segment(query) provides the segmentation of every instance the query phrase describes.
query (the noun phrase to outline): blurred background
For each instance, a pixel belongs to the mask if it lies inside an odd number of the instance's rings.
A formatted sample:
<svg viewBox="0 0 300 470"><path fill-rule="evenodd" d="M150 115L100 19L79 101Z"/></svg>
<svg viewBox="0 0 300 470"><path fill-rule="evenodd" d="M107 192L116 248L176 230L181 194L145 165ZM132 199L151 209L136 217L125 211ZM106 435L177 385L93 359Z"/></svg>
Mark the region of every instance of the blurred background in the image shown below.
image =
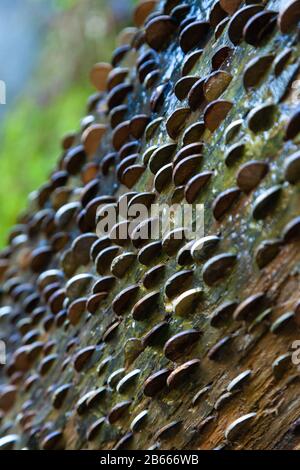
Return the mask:
<svg viewBox="0 0 300 470"><path fill-rule="evenodd" d="M60 139L66 132L78 129L80 118L84 116L87 97L95 91L91 86L88 79L90 69L96 61L109 61L115 45L116 36L120 30L131 24L132 12L136 0L0 0L0 80L6 83L6 105L0 104L0 249L5 245L9 229L15 222L17 215L26 207L28 194L39 187L45 180L60 154Z"/></svg>

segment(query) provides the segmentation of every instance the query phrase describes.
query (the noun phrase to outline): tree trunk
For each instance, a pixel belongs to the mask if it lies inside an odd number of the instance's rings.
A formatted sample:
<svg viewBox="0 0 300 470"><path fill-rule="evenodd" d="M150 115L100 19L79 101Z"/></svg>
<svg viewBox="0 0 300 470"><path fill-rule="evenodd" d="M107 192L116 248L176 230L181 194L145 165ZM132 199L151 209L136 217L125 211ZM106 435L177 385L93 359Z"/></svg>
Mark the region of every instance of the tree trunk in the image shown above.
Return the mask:
<svg viewBox="0 0 300 470"><path fill-rule="evenodd" d="M87 117L78 133L63 139L63 154L48 182L30 198L30 207L11 232L8 248L1 254L1 334L7 349L7 364L2 368L0 406L3 411L0 443L2 448L131 449L297 449L300 445L299 353L300 329L299 277L300 261L300 157L298 153L300 123L298 82L299 54L297 23L300 2L261 1L260 6L223 0L145 1L135 12L136 31L127 31L110 64L97 64L90 74L98 93L88 101ZM193 240L162 237L156 240L114 236L102 237L96 229L96 211L108 204L112 210L126 192L130 201L146 205L157 204L204 204L204 232Z"/></svg>

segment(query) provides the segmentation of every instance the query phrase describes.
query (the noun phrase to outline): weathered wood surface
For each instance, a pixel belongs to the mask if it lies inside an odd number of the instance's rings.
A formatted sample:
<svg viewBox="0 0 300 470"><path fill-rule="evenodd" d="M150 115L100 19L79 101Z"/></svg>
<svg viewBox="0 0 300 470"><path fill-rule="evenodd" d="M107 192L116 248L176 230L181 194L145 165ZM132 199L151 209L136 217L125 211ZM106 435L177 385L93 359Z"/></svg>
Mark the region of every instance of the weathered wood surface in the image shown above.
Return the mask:
<svg viewBox="0 0 300 470"><path fill-rule="evenodd" d="M298 91L299 49L297 23L300 2L258 1L264 10L276 12L250 25L260 8L249 14L245 28L234 17L247 5L237 0L237 12L224 12L235 2L202 0L145 2L134 15L140 29L123 36L131 45L117 50L112 66L124 68L114 81L111 74L106 88L103 78L112 67L103 64L93 69L91 77L100 92L88 102L88 117L82 122L81 131L63 141L63 153L54 172L44 186L30 197L29 210L12 230L8 249L1 254L1 337L7 344L8 362L1 370L0 408L1 412L0 441L2 447L28 448L105 449L119 448L140 449L295 449L299 448L300 406L299 392L300 374L292 359L294 341L300 340L299 276L300 260L300 187ZM156 192L152 163L145 156L151 147L158 148L168 143L176 143L176 147L165 163L172 163L183 145L203 141L202 163L192 170L189 179L204 171L211 172L210 178L193 200L205 206L205 236L218 235L220 239L205 261L196 261L189 255L184 265L178 265L177 253L155 250L146 267L134 256L122 276L100 290L105 291L95 309L92 304L93 287L102 277L111 275L110 266L89 256L91 242L96 240L95 210L102 204L116 201L127 192L153 192L156 203L172 203L175 187L171 180ZM185 347L181 345L170 355L165 345L175 334L194 329ZM217 272L208 270L212 258L224 253L236 256L233 265L226 271L222 262ZM174 296L166 297L165 286L170 277L181 270L191 270L191 275L174 284ZM177 308L180 294L194 288L203 290L196 302ZM135 318L138 301L155 290L160 293L146 307L145 318ZM120 292L133 285L138 285L126 305L116 308L114 301ZM176 189L176 199L183 204L190 184L179 171L176 176L185 183ZM155 10L173 17L160 19L156 14L144 24L143 10L156 3ZM188 72L183 67L187 53L203 49ZM149 331L161 322L166 322L150 344L143 339ZM113 257L127 251L138 255L139 248L129 240ZM226 315L212 316L225 301L235 303ZM194 76L187 88L174 88L183 75ZM117 171L120 160L131 155L130 170ZM180 125L169 117L180 107L185 108ZM159 264L159 276L143 281L145 273ZM175 369L191 360L196 360L183 377ZM196 134L188 140L186 129L196 122L200 123ZM74 285L74 276L86 273L92 277ZM163 369L169 370L155 381L147 379ZM98 393L92 400L80 399L97 388ZM225 191L238 186L231 201ZM270 249L261 251L262 243L272 240ZM145 125L160 117L152 131ZM237 120L236 132L229 132L230 125ZM96 184L88 192L85 188L92 180ZM142 55L151 49L153 53L141 61ZM243 165L256 160L247 172ZM46 272L54 269L61 270L62 275ZM147 58L155 61L142 69ZM126 143L137 141L127 152ZM82 153L73 151L82 142ZM187 9L172 10L183 3ZM145 410L139 423L134 419ZM274 194L262 202L272 188ZM122 104L119 115L113 111ZM243 373L237 384L231 382ZM157 159L157 169L164 165ZM201 26L196 21L210 22ZM113 239L109 246L118 246Z"/></svg>

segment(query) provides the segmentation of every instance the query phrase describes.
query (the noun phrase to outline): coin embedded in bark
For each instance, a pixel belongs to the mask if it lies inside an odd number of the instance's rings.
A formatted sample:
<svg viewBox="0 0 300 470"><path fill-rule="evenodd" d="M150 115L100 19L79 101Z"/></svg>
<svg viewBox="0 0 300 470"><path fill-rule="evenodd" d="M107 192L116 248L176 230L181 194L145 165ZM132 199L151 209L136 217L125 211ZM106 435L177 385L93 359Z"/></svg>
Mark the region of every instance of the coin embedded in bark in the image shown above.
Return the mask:
<svg viewBox="0 0 300 470"><path fill-rule="evenodd" d="M164 84L157 86L154 90L151 96L150 101L150 107L152 112L156 113L160 111L165 100L167 92L168 91L170 86L168 83L164 83ZM155 127L153 123L154 128L156 129L161 122L162 122L163 118L157 118L155 125ZM150 122L149 127L152 126ZM147 131L146 134L147 136Z"/></svg>
<svg viewBox="0 0 300 470"><path fill-rule="evenodd" d="M169 143L171 144L165 144L154 151L149 161L149 167L152 173L155 174L159 171L162 167L170 162L171 158L177 147L177 144L173 143Z"/></svg>
<svg viewBox="0 0 300 470"><path fill-rule="evenodd" d="M226 151L225 156L225 164L229 167L234 165L237 161L243 157L245 152L246 146L244 142L237 142L229 147Z"/></svg>
<svg viewBox="0 0 300 470"><path fill-rule="evenodd" d="M262 193L254 202L252 214L254 219L259 220L263 219L268 216L271 211L275 209L279 201L282 191L282 185L275 185Z"/></svg>
<svg viewBox="0 0 300 470"><path fill-rule="evenodd" d="M128 141L130 132L130 121L123 121L123 122L117 125L112 132L112 142L113 146L116 151L119 151L122 147Z"/></svg>
<svg viewBox="0 0 300 470"><path fill-rule="evenodd" d="M204 96L207 102L210 102L218 99L228 87L233 77L227 72L222 70L218 70L211 73L208 78L204 81L203 88Z"/></svg>
<svg viewBox="0 0 300 470"><path fill-rule="evenodd" d="M199 121L190 125L185 131L183 135L183 142L184 146L194 143L199 142L205 130L205 125L203 121Z"/></svg>
<svg viewBox="0 0 300 470"><path fill-rule="evenodd" d="M53 431L44 438L41 443L41 448L44 450L64 450L65 446L63 435L63 431Z"/></svg>
<svg viewBox="0 0 300 470"><path fill-rule="evenodd" d="M220 305L212 314L210 318L210 325L214 327L215 328L219 328L221 327L229 321L231 317L237 306L237 302L235 301L226 301Z"/></svg>
<svg viewBox="0 0 300 470"><path fill-rule="evenodd" d="M160 193L162 192L164 188L172 182L173 166L172 162L161 167L156 174L154 180L154 186L157 192Z"/></svg>
<svg viewBox="0 0 300 470"><path fill-rule="evenodd" d="M169 117L166 122L166 127L168 134L171 138L171 139L176 140L177 137L180 131L184 125L190 113L190 108L186 107L182 107L177 109L169 116Z"/></svg>
<svg viewBox="0 0 300 470"><path fill-rule="evenodd" d="M66 383L68 384L64 384L55 389L54 394L53 392L52 403L54 408L56 409L60 409L62 406L70 389L72 388L72 384L70 383Z"/></svg>
<svg viewBox="0 0 300 470"><path fill-rule="evenodd" d="M173 160L173 165L175 166L181 161L190 156L196 155L200 155L202 154L203 146L204 146L203 142L194 142L196 143L189 144L182 147L176 154Z"/></svg>
<svg viewBox="0 0 300 470"><path fill-rule="evenodd" d="M152 156L153 152L158 149L158 147L157 145L153 145L149 147L148 147L144 153L143 153L142 157L142 161L144 165L147 165L151 156Z"/></svg>
<svg viewBox="0 0 300 470"><path fill-rule="evenodd" d="M155 132L164 121L163 118L159 117L150 122L147 126L145 130L145 138L147 141L151 139L153 136Z"/></svg>
<svg viewBox="0 0 300 470"><path fill-rule="evenodd" d="M274 54L270 54L256 57L249 62L246 67L243 76L243 83L246 90L250 88L258 85L271 66L274 59Z"/></svg>
<svg viewBox="0 0 300 470"><path fill-rule="evenodd" d="M252 295L239 304L233 314L233 318L238 321L251 319L251 317L256 316L266 306L267 300L265 294L260 292L260 293Z"/></svg>
<svg viewBox="0 0 300 470"><path fill-rule="evenodd" d="M136 7L133 14L134 23L137 27L141 27L143 26L145 21L148 16L153 10L157 4L156 0L145 0L136 6Z"/></svg>
<svg viewBox="0 0 300 470"><path fill-rule="evenodd" d="M88 312L92 314L92 315L96 313L102 301L108 296L108 292L102 292L92 295L88 298L86 308Z"/></svg>
<svg viewBox="0 0 300 470"><path fill-rule="evenodd" d="M133 88L134 87L130 84L126 83L121 83L113 88L109 93L107 96L107 105L110 111L118 106L121 105L130 92L132 92Z"/></svg>
<svg viewBox="0 0 300 470"><path fill-rule="evenodd" d="M235 12L239 7L242 2L242 0L220 0L220 4L223 10L229 14L229 15L233 15Z"/></svg>
<svg viewBox="0 0 300 470"><path fill-rule="evenodd" d="M212 68L212 70L216 71L217 70L224 64L225 65L228 61L229 58L233 51L233 49L227 46L221 46L214 54L211 60Z"/></svg>
<svg viewBox="0 0 300 470"><path fill-rule="evenodd" d="M259 5L250 5L242 8L237 11L232 17L229 23L228 30L228 34L229 38L234 45L238 45L243 38L243 31L245 26L249 20L251 18L258 13L263 10L263 6Z"/></svg>
<svg viewBox="0 0 300 470"><path fill-rule="evenodd" d="M219 236L213 235L205 237L204 237L194 242L194 243L191 249L191 255L195 262L203 262L207 260L211 255L213 251L217 246L221 240Z"/></svg>
<svg viewBox="0 0 300 470"><path fill-rule="evenodd" d="M186 56L183 63L182 70L182 75L183 77L188 75L195 65L200 58L203 52L203 49L198 49L194 51L193 51Z"/></svg>
<svg viewBox="0 0 300 470"><path fill-rule="evenodd" d="M282 233L282 237L285 243L290 243L295 241L299 239L300 237L300 216L293 219L289 222L288 222L284 228Z"/></svg>
<svg viewBox="0 0 300 470"><path fill-rule="evenodd" d="M224 11L219 1L216 1L213 5L210 11L209 16L209 22L212 27L212 28L216 28L217 26L227 15L226 11Z"/></svg>
<svg viewBox="0 0 300 470"><path fill-rule="evenodd" d="M20 438L18 435L14 434L9 434L11 435L6 435L0 438L0 450L6 451L13 450L18 443L20 439Z"/></svg>
<svg viewBox="0 0 300 470"><path fill-rule="evenodd" d="M68 318L73 326L77 325L80 321L83 315L86 310L87 298L83 297L85 298L79 298L75 300L69 305L68 310Z"/></svg>
<svg viewBox="0 0 300 470"><path fill-rule="evenodd" d="M123 104L122 104L112 108L109 114L109 118L111 127L113 129L123 121L128 109L127 105Z"/></svg>
<svg viewBox="0 0 300 470"><path fill-rule="evenodd" d="M132 309L132 314L133 318L137 321L141 321L146 319L150 317L153 312L157 307L160 292L158 291L154 291L146 295L135 304Z"/></svg>
<svg viewBox="0 0 300 470"><path fill-rule="evenodd" d="M163 339L169 327L169 323L166 321L164 321L157 324L143 336L142 341L143 348L144 347L155 345L160 343Z"/></svg>
<svg viewBox="0 0 300 470"><path fill-rule="evenodd" d="M54 364L57 360L58 359L58 355L56 354L50 354L43 359L39 365L39 372L41 376L43 376L47 374L50 370Z"/></svg>
<svg viewBox="0 0 300 470"><path fill-rule="evenodd" d="M132 402L133 401L128 400L116 404L110 411L108 415L108 419L110 423L110 424L114 424L116 422L120 419L121 419L124 414L128 409L130 406Z"/></svg>
<svg viewBox="0 0 300 470"><path fill-rule="evenodd" d="M129 72L129 69L124 67L114 67L116 68L112 69L107 78L107 90L109 91L119 84L124 82Z"/></svg>
<svg viewBox="0 0 300 470"><path fill-rule="evenodd" d="M181 4L176 5L177 2L175 2L174 6L170 12L170 16L174 17L177 21L183 20L187 16L190 11L191 7L186 3L184 2Z"/></svg>
<svg viewBox="0 0 300 470"><path fill-rule="evenodd" d="M79 274L73 277L67 282L66 287L66 293L68 297L72 300L74 300L79 297L87 291L88 291L91 286L91 285L94 280L94 276L90 274L86 273L82 273L84 274Z"/></svg>
<svg viewBox="0 0 300 470"><path fill-rule="evenodd" d="M200 331L193 329L189 329L191 330L186 330L179 333L173 336L165 343L164 348L164 353L167 358L173 361L175 361L189 351L195 344L199 339L201 335Z"/></svg>
<svg viewBox="0 0 300 470"><path fill-rule="evenodd" d="M267 266L270 262L274 260L279 253L282 246L282 240L278 239L275 239L271 240L266 240L262 241L255 251L255 260L259 268L262 269Z"/></svg>
<svg viewBox="0 0 300 470"><path fill-rule="evenodd" d="M138 73L139 79L141 83L145 82L145 80L148 74L158 69L158 63L156 59L151 58L151 59L144 62L138 67Z"/></svg>
<svg viewBox="0 0 300 470"><path fill-rule="evenodd" d="M144 114L140 114L135 116L130 120L129 130L131 135L137 139L141 138L150 120L149 116L148 116Z"/></svg>
<svg viewBox="0 0 300 470"><path fill-rule="evenodd" d="M204 112L204 121L207 128L212 132L216 130L226 118L231 109L232 109L233 105L230 101L222 100L216 100L209 103Z"/></svg>
<svg viewBox="0 0 300 470"><path fill-rule="evenodd" d="M105 63L101 62L103 63L98 63L94 65L90 73L90 78L91 82L97 90L101 91L105 91L108 76L112 69L112 68L111 64Z"/></svg>
<svg viewBox="0 0 300 470"><path fill-rule="evenodd" d="M127 448L128 446L128 445L133 438L133 433L129 432L126 434L120 439L119 440L113 448L114 452L116 450L122 450Z"/></svg>
<svg viewBox="0 0 300 470"><path fill-rule="evenodd" d="M191 283L194 272L193 270L183 270L177 272L168 279L165 285L165 293L167 297L171 299L172 298L181 293L186 289L187 285L190 281Z"/></svg>
<svg viewBox="0 0 300 470"><path fill-rule="evenodd" d="M146 289L150 289L153 285L156 285L163 276L163 275L165 271L165 266L164 264L160 264L156 266L155 266L147 271L145 273L143 277L143 284Z"/></svg>
<svg viewBox="0 0 300 470"><path fill-rule="evenodd" d="M108 328L107 327L104 333L103 332L102 340L104 343L108 343L110 341L114 339L117 333L121 322L120 320L117 320L111 324Z"/></svg>
<svg viewBox="0 0 300 470"><path fill-rule="evenodd" d="M132 165L127 168L124 172L122 178L122 183L130 189L133 187L145 170L145 166L143 165L135 164L137 165Z"/></svg>
<svg viewBox="0 0 300 470"><path fill-rule="evenodd" d="M244 415L234 421L226 428L225 432L225 436L227 440L232 441L237 440L248 427L249 429L249 424L256 418L257 414L258 413L250 413L245 415Z"/></svg>
<svg viewBox="0 0 300 470"><path fill-rule="evenodd" d="M295 312L286 312L276 319L272 324L270 328L270 331L274 334L279 334L290 324L291 320L294 320L295 316Z"/></svg>
<svg viewBox="0 0 300 470"><path fill-rule="evenodd" d="M4 412L8 412L13 406L17 398L17 386L7 385L2 388L0 394L0 409L4 411Z"/></svg>
<svg viewBox="0 0 300 470"><path fill-rule="evenodd" d="M284 174L285 178L289 183L294 184L298 183L300 180L300 152L296 152L290 156L285 160L284 167Z"/></svg>
<svg viewBox="0 0 300 470"><path fill-rule="evenodd" d="M203 158L201 154L195 154L197 155L192 155L185 158L177 163L173 171L173 182L176 187L181 186L187 183L187 182L193 175L197 170L203 161Z"/></svg>
<svg viewBox="0 0 300 470"><path fill-rule="evenodd" d="M116 389L118 393L122 393L126 392L127 389L133 385L136 381L141 372L141 370L139 369L135 369L124 376L118 383L116 387Z"/></svg>
<svg viewBox="0 0 300 470"><path fill-rule="evenodd" d="M175 315L181 316L185 316L189 314L194 312L201 297L204 291L200 288L195 288L184 292L177 297L174 302L174 311Z"/></svg>
<svg viewBox="0 0 300 470"><path fill-rule="evenodd" d="M50 247L45 246L37 248L31 252L31 268L33 272L38 273L42 272L50 263L52 256L52 251Z"/></svg>
<svg viewBox="0 0 300 470"><path fill-rule="evenodd" d="M154 18L147 23L146 28L146 40L149 45L155 50L159 51L164 47L171 36L174 32L176 28L176 23L173 18L167 15L161 15Z"/></svg>
<svg viewBox="0 0 300 470"><path fill-rule="evenodd" d="M194 240L191 241L187 243L181 248L179 250L176 257L176 262L181 266L189 265L193 264L193 260L191 254L191 249L194 243Z"/></svg>
<svg viewBox="0 0 300 470"><path fill-rule="evenodd" d="M148 410L144 410L138 414L132 421L130 427L130 429L134 432L135 432L139 431L145 422L149 413Z"/></svg>
<svg viewBox="0 0 300 470"><path fill-rule="evenodd" d="M276 19L277 13L269 10L259 12L251 17L244 27L243 34L244 40L249 44L254 46L258 46L266 34L272 31L276 24ZM272 20L274 20L274 25L272 21Z"/></svg>
<svg viewBox="0 0 300 470"><path fill-rule="evenodd" d="M121 377L123 377L125 372L125 368L120 368L111 373L107 379L107 384L111 389L115 389L117 384L121 379Z"/></svg>
<svg viewBox="0 0 300 470"><path fill-rule="evenodd" d="M74 359L74 368L76 372L81 372L88 361L89 361L96 349L96 347L94 346L89 346L80 350L75 354Z"/></svg>
<svg viewBox="0 0 300 470"><path fill-rule="evenodd" d="M297 107L295 111L293 113L287 124L285 131L285 140L293 140L298 134L300 130L300 107Z"/></svg>
<svg viewBox="0 0 300 470"><path fill-rule="evenodd" d="M213 361L219 361L223 356L229 347L232 341L232 337L230 336L225 336L214 345L208 352L208 358Z"/></svg>
<svg viewBox="0 0 300 470"><path fill-rule="evenodd" d="M200 78L191 88L188 94L188 103L192 111L194 111L198 108L205 102L204 93L203 87L206 79Z"/></svg>
<svg viewBox="0 0 300 470"><path fill-rule="evenodd" d="M123 60L131 49L130 45L126 44L125 45L121 45L119 46L113 51L111 61L112 64L115 68Z"/></svg>
<svg viewBox="0 0 300 470"><path fill-rule="evenodd" d="M160 256L162 248L162 246L161 241L155 241L145 245L143 248L142 247L138 253L138 261L142 264L146 266L147 266L152 263L152 261L156 258L154 257Z"/></svg>
<svg viewBox="0 0 300 470"><path fill-rule="evenodd" d="M135 163L139 157L139 155L137 154L133 154L131 155L130 155L121 160L122 161L118 164L116 168L117 176L120 182L122 182L124 173L125 173L126 169L135 164Z"/></svg>
<svg viewBox="0 0 300 470"><path fill-rule="evenodd" d="M193 375L199 367L200 363L200 359L193 359L189 361L188 361L174 369L168 377L167 380L167 384L169 389L173 389L177 387L182 384L183 386L185 381Z"/></svg>
<svg viewBox="0 0 300 470"><path fill-rule="evenodd" d="M289 0L286 2L282 2L280 7L278 19L278 25L281 32L285 34L291 31L296 26L300 19L300 4L299 0Z"/></svg>
<svg viewBox="0 0 300 470"><path fill-rule="evenodd" d="M139 285L130 285L132 286L127 287L120 292L114 299L112 303L112 307L114 311L117 315L119 315L123 314L127 307L129 303L133 301L139 289Z"/></svg>
<svg viewBox="0 0 300 470"><path fill-rule="evenodd" d="M95 440L99 433L102 427L106 420L104 417L102 417L98 419L88 427L86 437L89 442Z"/></svg>
<svg viewBox="0 0 300 470"><path fill-rule="evenodd" d="M207 261L203 267L203 279L205 283L209 286L213 285L221 279L227 276L229 272L234 266L237 258L236 255L229 253L223 253L216 256Z"/></svg>
<svg viewBox="0 0 300 470"><path fill-rule="evenodd" d="M111 270L112 274L118 278L122 278L125 274L130 268L133 264L136 258L136 253L126 252L114 258L111 264Z"/></svg>
<svg viewBox="0 0 300 470"><path fill-rule="evenodd" d="M210 180L214 173L213 171L205 171L203 172L198 174L192 177L187 183L185 187L185 197L187 202L191 204L192 203L193 203L198 196L202 188L206 187L205 186Z"/></svg>
<svg viewBox="0 0 300 470"><path fill-rule="evenodd" d="M292 362L291 359L291 353L287 353L287 354L280 355L280 356L276 358L272 364L272 368L273 374L276 380L280 380L283 376L288 370Z"/></svg>
<svg viewBox="0 0 300 470"><path fill-rule="evenodd" d="M178 227L166 233L162 241L162 247L165 252L170 256L174 254L174 252L178 250L179 246L182 244L185 239L185 228Z"/></svg>
<svg viewBox="0 0 300 470"><path fill-rule="evenodd" d="M93 124L87 128L83 133L81 138L86 154L90 156L94 155L107 129L107 126L102 124Z"/></svg>
<svg viewBox="0 0 300 470"><path fill-rule="evenodd" d="M248 121L247 119L249 129L254 133L257 134L257 133L269 130L274 124L276 109L276 105L272 104L266 104L258 106L251 110L248 116Z"/></svg>
<svg viewBox="0 0 300 470"><path fill-rule="evenodd" d="M184 53L188 53L196 46L198 46L205 41L207 36L210 29L210 23L203 21L196 21L187 25L183 30L180 35L179 40L180 46Z"/></svg>
<svg viewBox="0 0 300 470"><path fill-rule="evenodd" d="M73 147L66 153L66 154L64 158L64 169L71 175L76 175L81 169L86 160L86 154L82 145L77 145L79 146Z"/></svg>
<svg viewBox="0 0 300 470"><path fill-rule="evenodd" d="M144 383L143 388L143 392L146 396L151 397L152 397L159 393L166 385L168 376L169 376L171 371L168 369L162 369L149 376Z"/></svg>
<svg viewBox="0 0 300 470"><path fill-rule="evenodd" d="M73 242L72 245L72 249L74 256L75 260L79 263L78 264L83 266L88 264L90 261L90 252L91 248L93 245L98 239L98 238L95 234L91 233L86 233L88 234L83 234L78 236Z"/></svg>
<svg viewBox="0 0 300 470"><path fill-rule="evenodd" d="M236 201L240 195L240 189L236 188L230 188L225 191L217 196L217 197L213 202L212 208L215 219L219 221L226 213L232 206Z"/></svg>
<svg viewBox="0 0 300 470"><path fill-rule="evenodd" d="M186 75L177 81L174 88L174 92L179 101L183 101L187 96L192 86L198 81L199 77L197 76L192 76Z"/></svg>
<svg viewBox="0 0 300 470"><path fill-rule="evenodd" d="M284 70L284 69L287 65L292 55L293 49L288 47L287 47L280 53L275 57L274 64L274 73L276 77L279 77Z"/></svg>
<svg viewBox="0 0 300 470"><path fill-rule="evenodd" d="M265 162L257 160L253 160L248 162L241 166L237 174L237 184L240 189L245 192L249 192L255 188L267 174L269 170L269 165Z"/></svg>

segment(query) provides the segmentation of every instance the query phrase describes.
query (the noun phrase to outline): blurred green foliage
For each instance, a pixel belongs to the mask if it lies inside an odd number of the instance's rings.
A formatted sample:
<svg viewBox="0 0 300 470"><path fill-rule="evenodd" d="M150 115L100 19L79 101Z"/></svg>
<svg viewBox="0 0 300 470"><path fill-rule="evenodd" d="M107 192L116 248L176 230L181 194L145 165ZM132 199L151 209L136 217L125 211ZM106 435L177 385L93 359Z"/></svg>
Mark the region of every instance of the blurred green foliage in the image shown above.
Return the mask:
<svg viewBox="0 0 300 470"><path fill-rule="evenodd" d="M0 156L0 174L3 175L0 190L1 218L1 228L0 245L4 245L9 228L15 223L16 215L26 207L28 195L33 190L39 187L48 175L60 153L59 138L67 129L76 129L78 125L78 118L82 113L86 97L86 88L76 84L52 102L47 107L39 106L32 101L24 97L8 116L5 124Z"/></svg>
<svg viewBox="0 0 300 470"><path fill-rule="evenodd" d="M78 129L80 120L84 115L87 98L93 91L88 80L89 69L97 61L110 59L115 43L115 38L118 31L127 25L125 17L123 24L115 24L108 0L54 0L57 9L43 43L39 62L31 82L22 95L6 115L4 125L1 131L0 164L1 183L0 188L0 218L1 222L0 239L0 247L5 246L9 229L16 221L17 215L26 208L28 195L45 181L61 153L60 142L63 135L69 131Z"/></svg>

